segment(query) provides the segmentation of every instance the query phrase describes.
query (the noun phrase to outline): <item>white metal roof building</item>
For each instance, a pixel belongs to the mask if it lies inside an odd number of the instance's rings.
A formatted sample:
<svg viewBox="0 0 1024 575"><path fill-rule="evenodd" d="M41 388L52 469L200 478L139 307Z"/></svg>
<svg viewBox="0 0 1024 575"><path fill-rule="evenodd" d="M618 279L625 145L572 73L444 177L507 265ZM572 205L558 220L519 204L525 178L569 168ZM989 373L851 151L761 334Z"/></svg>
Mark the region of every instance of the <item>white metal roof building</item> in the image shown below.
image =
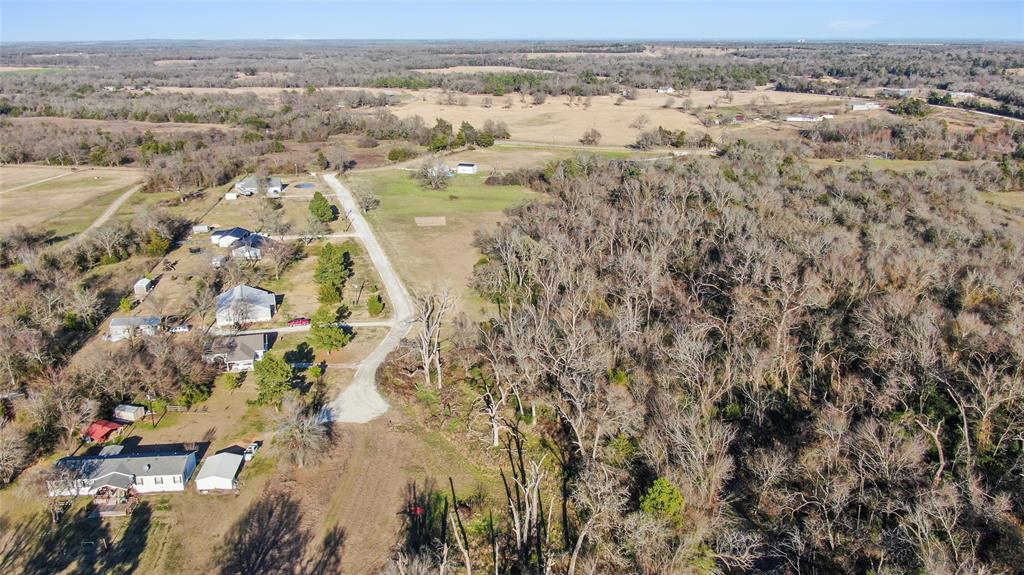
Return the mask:
<svg viewBox="0 0 1024 575"><path fill-rule="evenodd" d="M244 457L240 454L222 452L207 458L204 462L196 477L196 488L201 492L220 490L234 490L237 486L236 478Z"/></svg>
<svg viewBox="0 0 1024 575"><path fill-rule="evenodd" d="M270 321L276 311L276 296L271 292L245 285L239 285L220 295L216 299L216 322L218 326L226 326L241 324Z"/></svg>

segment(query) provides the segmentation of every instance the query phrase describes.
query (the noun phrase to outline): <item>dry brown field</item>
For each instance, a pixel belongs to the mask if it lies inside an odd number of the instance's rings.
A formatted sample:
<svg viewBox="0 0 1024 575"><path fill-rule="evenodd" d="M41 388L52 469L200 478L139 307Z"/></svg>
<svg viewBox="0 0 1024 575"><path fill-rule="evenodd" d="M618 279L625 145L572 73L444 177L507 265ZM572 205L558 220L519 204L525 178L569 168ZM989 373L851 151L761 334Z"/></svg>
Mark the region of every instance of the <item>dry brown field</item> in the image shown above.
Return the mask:
<svg viewBox="0 0 1024 575"><path fill-rule="evenodd" d="M412 69L411 71L422 73L445 74L468 73L466 74L481 73L525 72L548 73L552 71L509 66L492 65L488 66L480 66L466 65L464 66L454 66L443 68L432 68Z"/></svg>
<svg viewBox="0 0 1024 575"><path fill-rule="evenodd" d="M142 170L127 168L85 168L79 169L29 165L0 165L0 231L8 230L18 224L30 227L46 227L61 235L79 233L87 227L120 195L132 187L141 183L144 175Z"/></svg>

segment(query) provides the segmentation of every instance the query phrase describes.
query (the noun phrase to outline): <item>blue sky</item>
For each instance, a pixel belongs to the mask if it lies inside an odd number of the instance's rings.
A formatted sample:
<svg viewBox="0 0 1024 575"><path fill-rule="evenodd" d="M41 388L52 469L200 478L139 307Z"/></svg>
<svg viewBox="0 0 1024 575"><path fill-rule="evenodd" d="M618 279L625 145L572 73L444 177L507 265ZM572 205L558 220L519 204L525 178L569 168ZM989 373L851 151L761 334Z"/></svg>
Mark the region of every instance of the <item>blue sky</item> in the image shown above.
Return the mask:
<svg viewBox="0 0 1024 575"><path fill-rule="evenodd" d="M189 0L170 2L159 0L123 0L119 2L36 0L32 1L0 0L0 42L159 39L662 39L685 40L709 39L738 40L802 39L951 39L1024 40L1024 0L1009 1L929 0L897 0L888 2L823 0L797 2L668 0L513 1L483 0L452 2L379 0L375 2L340 0L223 1Z"/></svg>

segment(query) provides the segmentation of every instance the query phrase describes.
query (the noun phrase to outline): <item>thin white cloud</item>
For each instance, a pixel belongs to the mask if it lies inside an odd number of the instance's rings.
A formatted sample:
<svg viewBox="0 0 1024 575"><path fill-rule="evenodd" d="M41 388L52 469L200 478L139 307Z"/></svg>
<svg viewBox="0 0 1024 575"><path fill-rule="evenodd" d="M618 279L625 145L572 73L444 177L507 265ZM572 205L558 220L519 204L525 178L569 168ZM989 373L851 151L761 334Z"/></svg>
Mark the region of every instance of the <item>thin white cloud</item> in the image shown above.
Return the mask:
<svg viewBox="0 0 1024 575"><path fill-rule="evenodd" d="M867 30L875 26L877 22L873 20L832 20L827 23L827 27L832 30L843 31L860 31Z"/></svg>

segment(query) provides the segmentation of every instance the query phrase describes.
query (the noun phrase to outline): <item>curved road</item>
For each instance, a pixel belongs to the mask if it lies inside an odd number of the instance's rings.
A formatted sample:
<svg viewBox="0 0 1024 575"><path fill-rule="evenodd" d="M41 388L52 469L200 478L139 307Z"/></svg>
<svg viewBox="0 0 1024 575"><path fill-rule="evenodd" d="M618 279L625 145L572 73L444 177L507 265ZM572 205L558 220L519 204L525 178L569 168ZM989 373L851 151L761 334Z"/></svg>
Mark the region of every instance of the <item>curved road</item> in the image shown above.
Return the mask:
<svg viewBox="0 0 1024 575"><path fill-rule="evenodd" d="M412 305L408 293L369 224L363 216L352 193L332 174L324 174L324 180L334 192L342 208L351 222L354 235L361 240L385 287L393 315L389 332L373 351L360 362L352 382L343 392L324 408L322 415L324 419L335 422L365 423L380 416L389 409L389 405L376 389L375 380L377 370L390 352L396 349L412 325Z"/></svg>

